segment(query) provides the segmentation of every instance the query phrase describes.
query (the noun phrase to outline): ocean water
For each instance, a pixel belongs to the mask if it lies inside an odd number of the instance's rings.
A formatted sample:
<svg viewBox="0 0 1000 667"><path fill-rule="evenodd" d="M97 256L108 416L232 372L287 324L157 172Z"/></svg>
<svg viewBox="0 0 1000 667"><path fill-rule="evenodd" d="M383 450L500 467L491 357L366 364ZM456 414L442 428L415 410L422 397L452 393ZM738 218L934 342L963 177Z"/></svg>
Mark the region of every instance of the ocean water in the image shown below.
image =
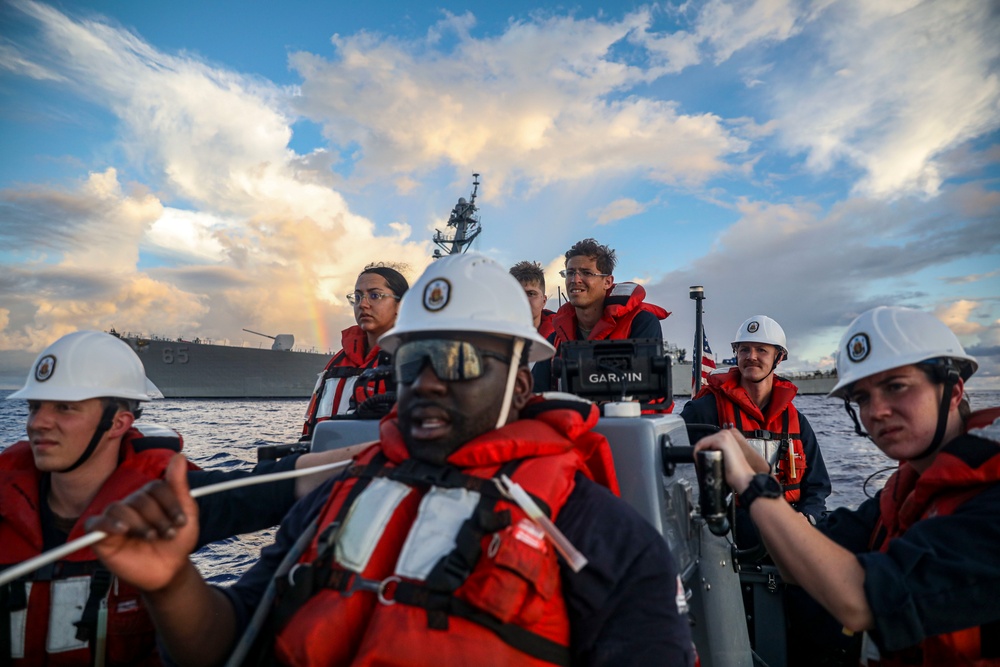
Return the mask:
<svg viewBox="0 0 1000 667"><path fill-rule="evenodd" d="M290 444L297 440L308 403L307 399L253 400L228 399L166 399L147 403L141 421L159 423L172 427L183 436L186 455L204 469L251 468L256 461L256 448L263 445ZM865 499L865 483L868 496L881 488L894 466L869 440L857 436L841 402L819 396L801 396L794 400L800 412L806 416L816 433L832 481L833 491L827 502L828 508L855 507ZM212 582L225 584L232 581L255 560L260 549L271 541L274 532L267 530L207 546L194 556L198 567ZM0 391L0 448L24 438L27 405L24 400L3 401L12 391ZM1000 405L1000 391L969 392L973 410ZM687 398L677 398L675 411L679 413Z"/></svg>

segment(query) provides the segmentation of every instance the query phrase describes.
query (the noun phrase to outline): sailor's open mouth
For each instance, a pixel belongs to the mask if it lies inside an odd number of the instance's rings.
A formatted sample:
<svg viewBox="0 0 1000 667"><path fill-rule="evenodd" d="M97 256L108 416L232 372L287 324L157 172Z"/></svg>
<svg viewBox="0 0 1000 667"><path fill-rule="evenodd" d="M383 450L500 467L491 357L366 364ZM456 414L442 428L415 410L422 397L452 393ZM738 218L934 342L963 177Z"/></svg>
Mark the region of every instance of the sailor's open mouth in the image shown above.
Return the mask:
<svg viewBox="0 0 1000 667"><path fill-rule="evenodd" d="M435 407L433 408L421 408L412 411L409 419L411 436L417 439L425 440L439 438L450 430L452 423L450 416L446 409Z"/></svg>

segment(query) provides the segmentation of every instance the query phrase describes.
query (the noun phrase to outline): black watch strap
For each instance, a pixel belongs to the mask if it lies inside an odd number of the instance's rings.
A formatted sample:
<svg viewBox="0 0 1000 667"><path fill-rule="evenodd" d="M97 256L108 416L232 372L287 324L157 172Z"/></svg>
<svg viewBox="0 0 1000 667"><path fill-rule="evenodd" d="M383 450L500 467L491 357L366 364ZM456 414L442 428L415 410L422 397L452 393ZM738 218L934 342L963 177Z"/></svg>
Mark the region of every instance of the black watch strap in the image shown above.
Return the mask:
<svg viewBox="0 0 1000 667"><path fill-rule="evenodd" d="M783 494L783 490L781 485L776 478L769 474L765 473L757 473L751 480L749 485L743 492L739 494L740 503L743 508L748 510L753 501L759 497L772 498L780 498Z"/></svg>

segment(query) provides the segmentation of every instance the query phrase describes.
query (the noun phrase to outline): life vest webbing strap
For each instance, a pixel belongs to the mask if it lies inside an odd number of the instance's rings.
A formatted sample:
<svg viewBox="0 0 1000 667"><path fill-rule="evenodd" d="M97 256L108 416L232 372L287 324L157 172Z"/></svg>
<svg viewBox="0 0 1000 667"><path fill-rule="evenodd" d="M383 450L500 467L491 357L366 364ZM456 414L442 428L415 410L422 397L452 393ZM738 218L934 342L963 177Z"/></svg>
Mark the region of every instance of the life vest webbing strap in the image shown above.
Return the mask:
<svg viewBox="0 0 1000 667"><path fill-rule="evenodd" d="M308 600L332 577L345 572L333 569L332 565L337 533L347 513L358 497L388 460L380 451L367 466L355 466L347 470L346 477L358 477L357 481L350 490L336 517L323 531L317 539L317 558L311 563L297 565L287 577L280 577L275 580L277 599L272 616L275 629L281 629Z"/></svg>
<svg viewBox="0 0 1000 667"><path fill-rule="evenodd" d="M514 624L504 623L487 613L477 609L466 602L457 598L452 598L453 602L451 611L453 615L469 620L489 629L509 645L535 658L557 665L570 665L571 657L569 647L555 642Z"/></svg>
<svg viewBox="0 0 1000 667"><path fill-rule="evenodd" d="M326 381L331 378L330 371L338 365L340 359L346 355L342 349L332 358L323 372L323 374L318 383L318 387L313 393L310 399L310 403L307 409L307 416L303 428L303 437L307 439L310 437L316 425L320 420L317 416L320 402L319 399L325 388Z"/></svg>
<svg viewBox="0 0 1000 667"><path fill-rule="evenodd" d="M347 366L338 366L330 369L325 375L324 380L329 379L341 379L359 376L366 368Z"/></svg>
<svg viewBox="0 0 1000 667"><path fill-rule="evenodd" d="M318 538L317 549L317 557L312 565L317 571L317 581L322 581L327 578L332 565L337 535L342 524L351 508L357 499L375 477L383 470L388 459L380 450L366 466L350 468L346 474L350 477L357 477L357 480L348 493L335 518L323 531Z"/></svg>
<svg viewBox="0 0 1000 667"><path fill-rule="evenodd" d="M446 489L459 488L464 488L478 493L493 500L499 500L503 497L492 478L484 478L466 474L457 468L449 465L437 465L411 458L406 460L396 467L382 469L377 475L411 486L423 488L437 487Z"/></svg>
<svg viewBox="0 0 1000 667"><path fill-rule="evenodd" d="M12 612L25 610L28 605L26 581L50 581L78 576L94 576L103 570L110 578L110 573L102 568L98 562L91 561L75 562L58 561L41 568L0 588L0 665L5 665L10 658L12 649L11 618ZM93 628L96 629L97 615L102 595L96 599L93 617ZM87 602L88 609L94 597L94 578L91 582L91 594ZM86 614L77 625L79 634L82 629L79 625L86 620Z"/></svg>
<svg viewBox="0 0 1000 667"><path fill-rule="evenodd" d="M786 409L783 414L783 428L782 432L778 433L764 429L744 429L740 408L734 405L734 426L746 437L767 440L781 440L786 443L791 440L801 440L801 433L793 433L789 432L789 411Z"/></svg>
<svg viewBox="0 0 1000 667"><path fill-rule="evenodd" d="M496 501L493 497L481 494L476 507L469 518L463 523L455 537L455 549L439 559L426 578L425 585L435 591L454 592L466 581L482 554L482 540L485 535L494 533L510 525L510 511L496 512L495 507ZM507 462L497 471L496 476L504 475L511 476L522 461L516 460ZM429 618L429 622L433 622L434 618Z"/></svg>
<svg viewBox="0 0 1000 667"><path fill-rule="evenodd" d="M77 629L76 634L76 640L89 642L93 646L93 641L96 637L98 621L98 614L102 600L106 597L110 588L113 578L112 574L105 568L99 567L91 577L88 597L80 620L74 623Z"/></svg>
<svg viewBox="0 0 1000 667"><path fill-rule="evenodd" d="M451 593L435 591L420 583L401 581L392 586L390 595L393 603L422 608L427 612L430 629L448 630L448 616L459 617L484 627L500 637L506 644L535 658L558 665L570 665L570 653L568 647L548 639L514 624L506 623L458 598ZM324 583L322 587L350 595L357 591L377 592L383 589L383 582L368 580L355 573L344 570L334 570ZM301 575L301 568L296 574L297 583ZM319 581L309 575L305 575L311 581Z"/></svg>
<svg viewBox="0 0 1000 667"><path fill-rule="evenodd" d="M495 617L448 593L435 592L420 584L404 581L396 586L392 596L396 603L424 608L432 619L440 618L442 614L459 617L479 625L491 631L510 646L534 658L558 665L570 665L570 652L568 647L541 636L517 625L509 623L504 623ZM439 620L434 626L441 625Z"/></svg>

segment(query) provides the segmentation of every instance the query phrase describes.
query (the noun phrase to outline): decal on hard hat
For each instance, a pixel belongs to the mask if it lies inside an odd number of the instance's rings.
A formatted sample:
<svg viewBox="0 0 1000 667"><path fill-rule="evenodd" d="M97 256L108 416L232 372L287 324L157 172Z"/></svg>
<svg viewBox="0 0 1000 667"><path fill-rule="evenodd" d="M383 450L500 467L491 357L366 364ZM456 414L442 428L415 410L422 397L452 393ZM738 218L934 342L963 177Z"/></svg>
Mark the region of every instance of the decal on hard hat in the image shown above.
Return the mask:
<svg viewBox="0 0 1000 667"><path fill-rule="evenodd" d="M36 367L35 374L36 381L43 382L49 379L53 374L56 363L56 358L52 355L47 355L39 361Z"/></svg>
<svg viewBox="0 0 1000 667"><path fill-rule="evenodd" d="M756 333L759 328L759 324L757 321L753 321L748 324L747 329L748 333Z"/></svg>
<svg viewBox="0 0 1000 667"><path fill-rule="evenodd" d="M442 278L431 280L425 288L423 298L423 304L426 309L433 312L443 309L449 303L451 286L449 280Z"/></svg>
<svg viewBox="0 0 1000 667"><path fill-rule="evenodd" d="M870 339L866 333L859 333L851 338L847 346L848 358L853 362L861 362L870 354Z"/></svg>

